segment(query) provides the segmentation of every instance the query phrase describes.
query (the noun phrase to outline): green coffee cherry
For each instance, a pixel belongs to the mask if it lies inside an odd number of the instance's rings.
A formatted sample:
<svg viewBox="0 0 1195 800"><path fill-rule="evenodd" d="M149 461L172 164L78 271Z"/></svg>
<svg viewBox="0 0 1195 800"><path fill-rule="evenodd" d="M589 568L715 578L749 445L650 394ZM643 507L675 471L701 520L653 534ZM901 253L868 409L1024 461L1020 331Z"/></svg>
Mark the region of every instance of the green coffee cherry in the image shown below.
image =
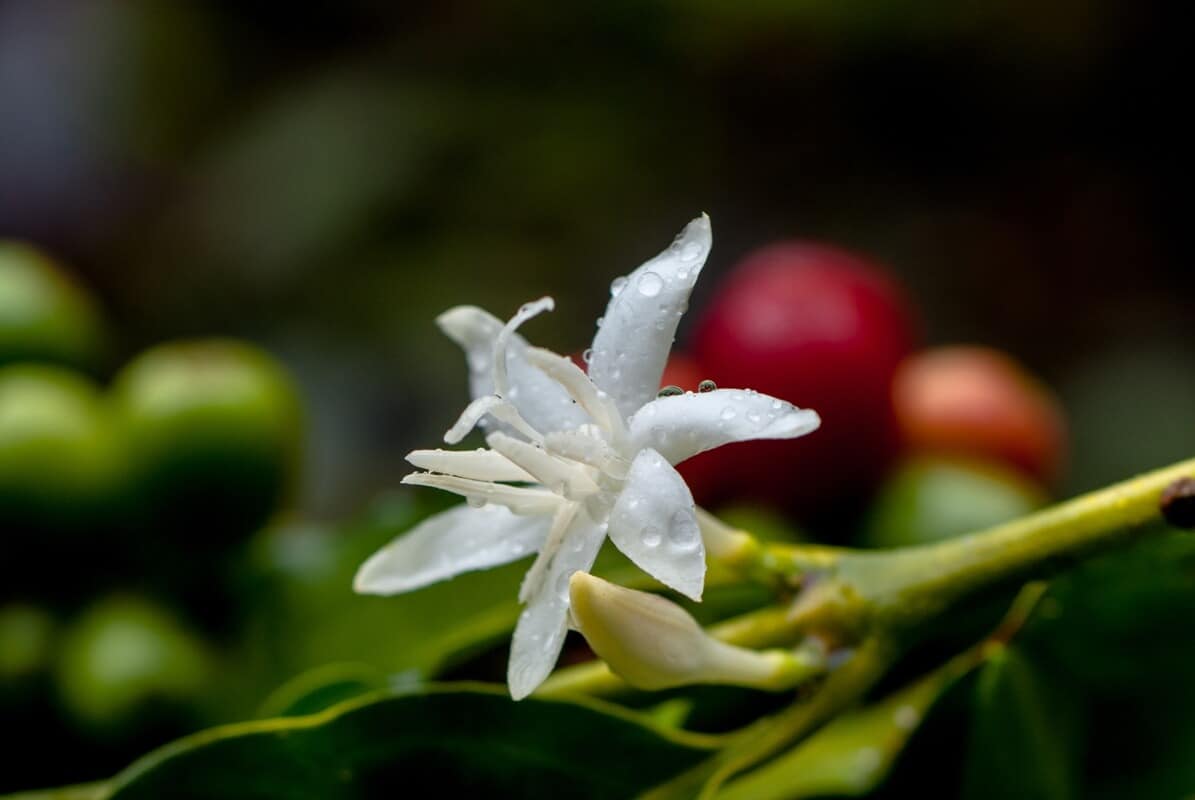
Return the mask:
<svg viewBox="0 0 1195 800"><path fill-rule="evenodd" d="M60 367L37 365L15 365L0 368L0 539L10 548L19 540L28 541L43 534L67 531L79 533L101 526L109 514L123 477L121 450L104 403L96 387L84 377Z"/></svg>
<svg viewBox="0 0 1195 800"><path fill-rule="evenodd" d="M228 340L203 340L161 344L131 361L115 380L112 389L113 408L128 450L137 504L157 528L171 534L186 533L200 535L203 541L239 539L262 525L292 494L298 473L302 434L301 404L291 378L274 358L249 344Z"/></svg>
<svg viewBox="0 0 1195 800"><path fill-rule="evenodd" d="M1013 519L1040 507L1046 499L1042 491L1018 474L998 465L977 461L924 456L912 459L897 467L882 487L864 527L862 539L864 544L876 547L890 547L921 544L946 539Z"/></svg>
<svg viewBox="0 0 1195 800"><path fill-rule="evenodd" d="M93 371L101 361L107 345L107 339L101 317L91 296L43 253L29 245L17 242L0 240L0 365L26 361L59 363Z"/></svg>
<svg viewBox="0 0 1195 800"><path fill-rule="evenodd" d="M48 665L53 650L55 626L52 616L41 608L25 604L10 604L0 608L0 689L32 677Z"/></svg>
<svg viewBox="0 0 1195 800"><path fill-rule="evenodd" d="M104 601L88 610L63 636L56 673L58 689L63 705L82 722L97 726L112 726L132 722L141 714L155 714L161 710L153 707L159 703L178 707L190 704L206 684L211 671L210 658L202 642L171 615L145 600L131 597L116 597Z"/></svg>

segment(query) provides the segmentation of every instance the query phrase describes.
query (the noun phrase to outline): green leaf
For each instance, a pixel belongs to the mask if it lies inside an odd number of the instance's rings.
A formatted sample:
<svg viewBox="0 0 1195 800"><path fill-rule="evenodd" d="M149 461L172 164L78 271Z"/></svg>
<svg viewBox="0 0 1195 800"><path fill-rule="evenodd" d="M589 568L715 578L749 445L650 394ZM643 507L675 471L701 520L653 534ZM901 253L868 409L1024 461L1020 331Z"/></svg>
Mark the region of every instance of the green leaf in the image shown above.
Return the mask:
<svg viewBox="0 0 1195 800"><path fill-rule="evenodd" d="M1013 797L1029 800L1064 800L1078 796L1079 761L1080 701L1074 690L1040 671L1028 657L1012 649L994 654L979 672L968 750L963 797L967 800L984 800Z"/></svg>
<svg viewBox="0 0 1195 800"><path fill-rule="evenodd" d="M964 671L957 668L957 662L952 662L876 703L841 715L789 752L725 786L717 795L718 800L791 800L828 795L862 796L877 787L884 780L901 751L933 705Z"/></svg>
<svg viewBox="0 0 1195 800"><path fill-rule="evenodd" d="M4 796L4 800L104 800L109 796L110 786L108 782L98 782L52 789L18 793Z"/></svg>
<svg viewBox="0 0 1195 800"><path fill-rule="evenodd" d="M1195 683L1190 680L1191 664L1195 663L1195 536L1185 532L1164 533L1143 530L1141 543L1131 548L1117 550L1081 565L1055 580L1035 617L1018 640L1018 650L1032 656L1035 665L1081 693L1086 719L1080 735L1085 769L1083 798L1186 797L1195 790Z"/></svg>
<svg viewBox="0 0 1195 800"><path fill-rule="evenodd" d="M169 797L173 800L327 800L331 798L394 798L415 787L440 795L534 798L630 797L708 757L717 738L670 731L614 706L591 701L510 700L503 689L474 685L442 685L407 695L380 694L345 703L315 715L243 723L209 730L177 741L136 762L106 785L108 790L90 796L95 800L134 800Z"/></svg>
<svg viewBox="0 0 1195 800"><path fill-rule="evenodd" d="M261 718L299 716L317 713L345 701L386 688L392 683L383 672L369 665L354 663L335 663L304 672L284 684L272 693L262 705L257 716Z"/></svg>

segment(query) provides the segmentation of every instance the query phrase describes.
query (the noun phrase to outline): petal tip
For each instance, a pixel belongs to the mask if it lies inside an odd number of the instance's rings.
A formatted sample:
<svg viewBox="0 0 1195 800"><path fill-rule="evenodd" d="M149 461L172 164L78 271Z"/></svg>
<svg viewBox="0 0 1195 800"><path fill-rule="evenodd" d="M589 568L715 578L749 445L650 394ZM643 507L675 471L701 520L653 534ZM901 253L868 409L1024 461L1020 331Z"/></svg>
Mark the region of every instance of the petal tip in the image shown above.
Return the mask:
<svg viewBox="0 0 1195 800"><path fill-rule="evenodd" d="M496 334L496 330L501 327L501 322L479 307L471 305L459 305L448 309L437 316L435 320L436 324L447 337L463 347L467 347L471 342L484 341Z"/></svg>

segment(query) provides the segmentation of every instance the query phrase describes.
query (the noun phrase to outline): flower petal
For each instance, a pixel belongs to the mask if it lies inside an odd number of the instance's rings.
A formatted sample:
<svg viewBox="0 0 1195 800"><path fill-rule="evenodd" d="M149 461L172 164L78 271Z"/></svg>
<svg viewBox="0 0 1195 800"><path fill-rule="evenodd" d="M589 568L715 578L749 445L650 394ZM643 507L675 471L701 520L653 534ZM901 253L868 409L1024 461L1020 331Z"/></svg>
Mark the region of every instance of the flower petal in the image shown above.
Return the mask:
<svg viewBox="0 0 1195 800"><path fill-rule="evenodd" d="M704 546L696 517L694 501L684 480L659 452L647 449L640 452L633 461L623 490L619 496L610 515L609 536L616 546L641 568L667 586L695 600L701 599L706 568Z"/></svg>
<svg viewBox="0 0 1195 800"><path fill-rule="evenodd" d="M721 389L710 392L692 393L661 397L643 406L628 423L632 447L656 449L671 463L676 464L698 453L733 442L761 439L786 439L799 437L818 429L821 420L815 411L798 408L790 403L750 390Z"/></svg>
<svg viewBox="0 0 1195 800"><path fill-rule="evenodd" d="M513 636L508 672L508 686L515 701L527 696L550 674L558 658L567 630L569 602L569 580L575 571L589 571L604 540L604 529L583 512L576 515L547 567L544 577L520 617Z"/></svg>
<svg viewBox="0 0 1195 800"><path fill-rule="evenodd" d="M542 371L529 363L525 355L528 344L519 334L513 334L510 339L506 362L510 387L507 398L531 426L542 432L572 429L591 420L561 386ZM493 393L494 343L505 323L482 309L472 306L457 306L443 313L437 318L437 323L444 333L460 345L465 351L469 368L471 396L476 399Z"/></svg>
<svg viewBox="0 0 1195 800"><path fill-rule="evenodd" d="M360 568L355 577L354 588L358 593L390 595L409 591L470 571L484 569L514 561L536 552L542 545L550 524L549 516L518 516L502 506L488 505L478 508L462 505L428 518L371 556Z"/></svg>
<svg viewBox="0 0 1195 800"><path fill-rule="evenodd" d="M629 417L657 394L660 379L673 342L679 319L686 309L689 295L703 266L711 246L711 231L708 217L704 215L692 221L668 248L624 278L617 279L611 288L613 294L595 338L588 371L595 384L613 398L624 417Z"/></svg>

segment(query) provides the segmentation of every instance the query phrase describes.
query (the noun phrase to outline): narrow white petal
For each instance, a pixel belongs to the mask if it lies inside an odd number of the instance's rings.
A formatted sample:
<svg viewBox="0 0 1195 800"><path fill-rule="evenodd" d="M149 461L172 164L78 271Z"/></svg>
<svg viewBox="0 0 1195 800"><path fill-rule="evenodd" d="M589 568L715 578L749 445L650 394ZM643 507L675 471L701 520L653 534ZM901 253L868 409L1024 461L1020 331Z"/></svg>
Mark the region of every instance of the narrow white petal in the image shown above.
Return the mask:
<svg viewBox="0 0 1195 800"><path fill-rule="evenodd" d="M598 491L598 487L582 467L569 464L553 456L537 445L522 441L498 431L486 439L491 448L532 475L538 482L561 496L579 500L590 494Z"/></svg>
<svg viewBox="0 0 1195 800"><path fill-rule="evenodd" d="M609 535L616 546L642 569L667 586L695 600L701 600L706 567L704 547L691 494L683 479L661 454L650 448L640 452L632 463L623 492L619 496L610 514Z"/></svg>
<svg viewBox="0 0 1195 800"><path fill-rule="evenodd" d="M645 405L629 422L631 447L655 449L672 463L676 464L696 454L728 443L760 439L791 439L810 433L819 427L820 419L815 411L800 408L771 396L748 390L721 389L710 392L692 393L661 397Z"/></svg>
<svg viewBox="0 0 1195 800"><path fill-rule="evenodd" d="M484 569L514 561L536 552L543 544L550 522L547 516L519 516L500 506L489 505L478 508L463 505L428 518L377 552L360 567L354 581L355 592L388 595L414 590L468 571Z"/></svg>
<svg viewBox="0 0 1195 800"><path fill-rule="evenodd" d="M645 263L625 278L618 278L611 288L613 294L595 338L588 372L596 385L612 397L626 419L657 394L660 379L672 345L679 320L687 307L688 298L708 255L712 241L709 219L704 215L689 223L668 249Z"/></svg>
<svg viewBox="0 0 1195 800"><path fill-rule="evenodd" d="M495 503L506 507L517 514L552 514L561 501L558 496L544 489L509 486L505 484L474 480L454 476L429 473L412 473L401 479L403 484L433 487L458 494L479 505L483 503Z"/></svg>
<svg viewBox="0 0 1195 800"><path fill-rule="evenodd" d="M486 449L458 451L436 449L414 450L406 456L406 460L419 469L483 481L511 481L534 482L535 478L499 453Z"/></svg>
<svg viewBox="0 0 1195 800"><path fill-rule="evenodd" d="M528 344L518 333L511 335L507 348L508 391L506 399L512 402L524 419L534 428L542 432L571 429L590 420L561 386L527 361L525 354ZM494 343L506 323L481 309L471 306L459 306L446 311L437 318L438 327L465 351L470 373L470 389L473 399L493 394Z"/></svg>
<svg viewBox="0 0 1195 800"><path fill-rule="evenodd" d="M517 700L527 696L550 674L560 653L567 629L569 602L569 580L573 572L590 570L604 539L604 530L584 513L578 513L566 531L560 544L547 567L543 578L520 617L513 636L508 672L508 684L512 697Z"/></svg>

